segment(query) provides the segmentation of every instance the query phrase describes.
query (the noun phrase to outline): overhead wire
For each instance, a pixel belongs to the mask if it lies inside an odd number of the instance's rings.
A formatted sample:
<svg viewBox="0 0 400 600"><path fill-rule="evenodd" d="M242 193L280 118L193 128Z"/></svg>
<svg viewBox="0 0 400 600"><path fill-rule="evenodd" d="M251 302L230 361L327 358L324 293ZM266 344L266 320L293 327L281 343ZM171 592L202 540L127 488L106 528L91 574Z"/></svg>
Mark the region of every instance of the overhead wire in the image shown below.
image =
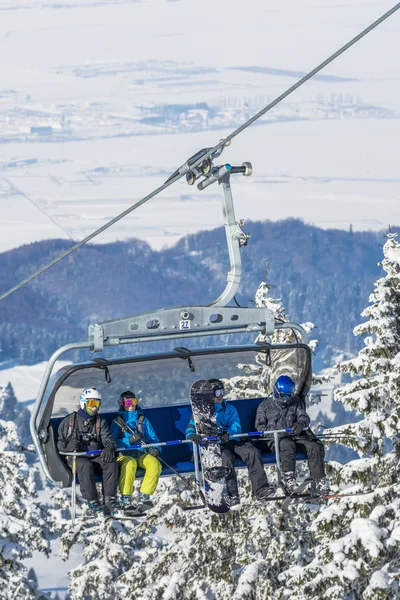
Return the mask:
<svg viewBox="0 0 400 600"><path fill-rule="evenodd" d="M397 3L394 7L385 13L334 53L290 87L279 96L214 146L190 165L186 163L180 167L174 176L170 177L166 182L98 229L35 272L5 292L0 297L0 301L4 299L81 247L99 235L120 220L135 210L143 204L166 189L185 175L191 170L199 166L202 162L228 143L261 117L283 100L316 74L346 51L380 24L394 14L400 7L400 3Z"/></svg>

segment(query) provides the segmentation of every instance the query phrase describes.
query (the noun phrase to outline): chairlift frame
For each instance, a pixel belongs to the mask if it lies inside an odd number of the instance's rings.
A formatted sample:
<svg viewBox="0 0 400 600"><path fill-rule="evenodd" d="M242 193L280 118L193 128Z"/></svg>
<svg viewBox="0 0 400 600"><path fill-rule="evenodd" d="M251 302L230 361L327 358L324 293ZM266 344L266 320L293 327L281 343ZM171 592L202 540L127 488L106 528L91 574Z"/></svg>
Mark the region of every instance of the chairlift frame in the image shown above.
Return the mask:
<svg viewBox="0 0 400 600"><path fill-rule="evenodd" d="M30 431L45 476L53 483L62 487L62 483L51 474L47 464L44 446L48 436L49 422L44 422L39 415L44 413L54 391L49 389L50 378L56 363L65 353L75 350L87 349L94 353L109 347L178 339L183 340L202 337L239 334L255 332L267 337L272 336L276 330L293 330L298 345L307 345L307 333L298 323L275 321L273 313L268 308L227 306L234 298L240 284L242 269L240 249L246 245L250 236L242 231L243 222L236 222L230 179L232 174L252 175L252 163L246 162L237 167L228 164L215 166L213 162L222 152L225 145L209 156L210 148L206 148L197 153L176 171L171 177L182 170L187 170L186 178L189 185L202 178L197 187L200 191L217 182L223 187L222 208L230 265L225 289L216 300L207 306L185 306L162 309L134 316L89 325L87 340L64 345L52 354L47 364L30 419ZM138 356L130 360L154 360L154 356L174 356L170 352L156 355ZM197 446L193 444L195 459L195 476L199 480ZM98 368L106 368L108 360L96 358L94 362ZM191 165L198 162L202 155L208 155L199 165L191 169ZM260 349L263 345L272 348L277 346L264 343L253 348ZM233 352L237 346L228 346ZM209 348L210 354L215 350Z"/></svg>

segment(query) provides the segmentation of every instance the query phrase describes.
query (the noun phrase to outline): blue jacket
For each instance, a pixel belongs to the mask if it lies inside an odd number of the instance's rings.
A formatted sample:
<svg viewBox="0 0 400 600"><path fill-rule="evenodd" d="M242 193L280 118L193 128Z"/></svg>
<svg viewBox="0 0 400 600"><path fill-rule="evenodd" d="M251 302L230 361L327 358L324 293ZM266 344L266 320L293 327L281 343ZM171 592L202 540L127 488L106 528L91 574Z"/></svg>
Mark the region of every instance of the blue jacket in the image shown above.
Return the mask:
<svg viewBox="0 0 400 600"><path fill-rule="evenodd" d="M118 416L122 417L124 421L135 433L138 432L137 424L139 416L143 415L143 411L139 405L135 411L126 411L123 409L118 410ZM110 428L111 432L115 439L117 448L122 446L126 447L130 447L129 438L131 434L127 432L123 432L116 422L113 421ZM155 432L149 420L145 417L142 424L142 439L145 444L151 444L159 441L158 437ZM135 450L127 451L126 454L132 456L138 456L144 452L148 452L150 448L144 450L146 451ZM158 449L161 454L161 447L155 444L153 447Z"/></svg>
<svg viewBox="0 0 400 600"><path fill-rule="evenodd" d="M216 419L219 433L226 431L231 435L241 433L241 425L239 415L237 410L233 405L229 404L225 401L221 403L215 403L215 407ZM196 433L195 423L193 417L192 417L189 422L186 432L186 440L191 435Z"/></svg>

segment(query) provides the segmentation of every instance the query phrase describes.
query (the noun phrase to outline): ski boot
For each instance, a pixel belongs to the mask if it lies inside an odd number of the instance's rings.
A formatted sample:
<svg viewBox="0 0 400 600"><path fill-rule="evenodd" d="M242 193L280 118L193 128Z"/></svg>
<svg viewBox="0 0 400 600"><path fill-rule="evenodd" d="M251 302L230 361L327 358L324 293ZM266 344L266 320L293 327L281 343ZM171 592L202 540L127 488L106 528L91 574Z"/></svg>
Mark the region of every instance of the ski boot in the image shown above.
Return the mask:
<svg viewBox="0 0 400 600"><path fill-rule="evenodd" d="M112 496L113 497L105 497L104 502L104 514L108 517L113 517L116 515L117 511L117 503L116 498Z"/></svg>
<svg viewBox="0 0 400 600"><path fill-rule="evenodd" d="M94 499L87 502L88 503L88 507L91 513L94 518L98 518L103 516L103 510L101 505L98 499Z"/></svg>
<svg viewBox="0 0 400 600"><path fill-rule="evenodd" d="M257 500L261 501L265 500L275 494L276 490L274 487L266 486L264 486L257 491L255 495Z"/></svg>
<svg viewBox="0 0 400 600"><path fill-rule="evenodd" d="M137 507L132 501L132 495L125 494L121 496L119 504L119 508L123 511L124 515L129 516L138 512L138 508Z"/></svg>
<svg viewBox="0 0 400 600"><path fill-rule="evenodd" d="M286 472L282 474L283 480L283 484L287 494L291 496L295 493L297 488L299 484L298 484L295 476L295 472Z"/></svg>
<svg viewBox="0 0 400 600"><path fill-rule="evenodd" d="M151 509L154 505L150 498L150 495L142 492L139 492L138 496L137 505L137 509L141 512L146 512L146 511Z"/></svg>
<svg viewBox="0 0 400 600"><path fill-rule="evenodd" d="M233 494L229 494L225 496L224 495L224 499L226 504L229 508L231 510L236 510L240 508L240 500L238 495Z"/></svg>
<svg viewBox="0 0 400 600"><path fill-rule="evenodd" d="M327 480L326 477L322 477L324 478L314 479L310 490L310 495L315 498L321 498L329 494L329 485Z"/></svg>

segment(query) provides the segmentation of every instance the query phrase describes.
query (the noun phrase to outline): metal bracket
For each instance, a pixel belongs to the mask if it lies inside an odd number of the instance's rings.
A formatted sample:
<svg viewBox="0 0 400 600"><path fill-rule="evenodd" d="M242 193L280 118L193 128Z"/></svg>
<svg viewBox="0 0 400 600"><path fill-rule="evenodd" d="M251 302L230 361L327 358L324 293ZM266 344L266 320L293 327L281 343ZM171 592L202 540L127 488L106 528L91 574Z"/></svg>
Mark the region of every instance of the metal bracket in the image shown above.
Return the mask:
<svg viewBox="0 0 400 600"><path fill-rule="evenodd" d="M210 335L216 335L252 332L260 332L266 335L272 335L275 328L273 312L265 308L216 307L212 306L189 306L165 309L125 318L105 322L89 326L89 343L92 351L101 351L104 346L111 346L126 343L134 343Z"/></svg>

